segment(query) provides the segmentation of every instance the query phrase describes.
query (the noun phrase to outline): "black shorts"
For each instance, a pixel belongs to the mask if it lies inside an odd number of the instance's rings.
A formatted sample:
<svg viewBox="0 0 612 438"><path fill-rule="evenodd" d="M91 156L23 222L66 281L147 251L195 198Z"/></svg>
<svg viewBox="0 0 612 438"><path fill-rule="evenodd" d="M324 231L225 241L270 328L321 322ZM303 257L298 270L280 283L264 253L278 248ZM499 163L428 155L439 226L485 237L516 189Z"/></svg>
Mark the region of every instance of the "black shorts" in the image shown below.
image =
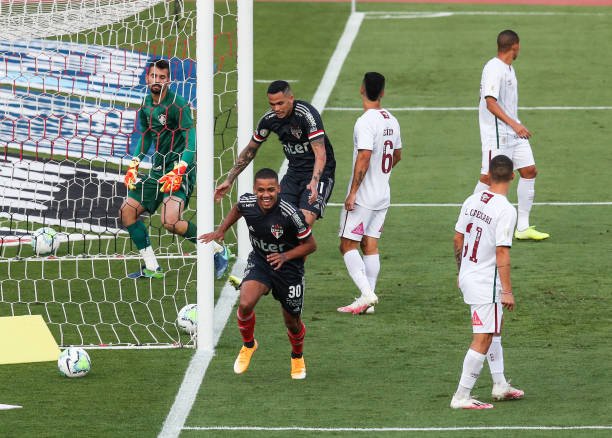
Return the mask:
<svg viewBox="0 0 612 438"><path fill-rule="evenodd" d="M244 272L243 282L251 280L257 281L267 286L272 292L273 297L280 302L283 308L289 313L293 315L300 315L303 307L304 285L304 275L303 270L300 272L293 269L289 270L283 269L276 271L269 265L270 264L252 251L248 258L247 265Z"/></svg>
<svg viewBox="0 0 612 438"><path fill-rule="evenodd" d="M311 192L306 188L313 175L297 176L288 171L282 179L281 184L281 198L303 210L311 211L319 218L323 217L325 208L331 196L334 184L333 176L325 174L322 176L318 186L318 194L317 199L312 205L308 201Z"/></svg>

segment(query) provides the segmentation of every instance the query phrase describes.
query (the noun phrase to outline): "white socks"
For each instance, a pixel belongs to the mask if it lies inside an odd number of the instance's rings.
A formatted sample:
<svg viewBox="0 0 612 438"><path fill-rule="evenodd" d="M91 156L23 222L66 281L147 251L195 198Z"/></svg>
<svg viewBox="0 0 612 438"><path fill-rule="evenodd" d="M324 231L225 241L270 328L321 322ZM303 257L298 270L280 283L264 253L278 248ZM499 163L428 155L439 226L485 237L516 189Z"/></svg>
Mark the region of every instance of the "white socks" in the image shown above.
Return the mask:
<svg viewBox="0 0 612 438"><path fill-rule="evenodd" d="M489 189L489 185L483 183L479 180L475 188L474 193L478 193Z"/></svg>
<svg viewBox="0 0 612 438"><path fill-rule="evenodd" d="M468 349L464 359L463 367L459 385L455 394L456 397L463 399L470 398L471 391L480 375L486 356L471 349Z"/></svg>
<svg viewBox="0 0 612 438"><path fill-rule="evenodd" d="M344 261L350 276L360 291L362 295L371 295L373 292L365 272L365 265L363 259L362 259L358 250L350 250L343 255Z"/></svg>
<svg viewBox="0 0 612 438"><path fill-rule="evenodd" d="M369 283L372 291L375 292L376 288L377 279L380 269L380 261L379 254L374 254L372 255L363 255L363 260L365 268L365 273Z"/></svg>
<svg viewBox="0 0 612 438"><path fill-rule="evenodd" d="M139 252L145 263L145 267L150 270L155 271L160 267L157 261L153 250L151 246L146 247L146 248L139 250Z"/></svg>
<svg viewBox="0 0 612 438"><path fill-rule="evenodd" d="M491 373L494 385L498 385L507 383L504 374L504 365L503 350L501 342L501 336L493 336L492 342L490 347L487 353L487 359Z"/></svg>
<svg viewBox="0 0 612 438"><path fill-rule="evenodd" d="M519 178L517 189L518 206L517 229L519 231L523 231L529 227L529 215L534 201L535 189L534 190L535 182L535 178L531 179Z"/></svg>

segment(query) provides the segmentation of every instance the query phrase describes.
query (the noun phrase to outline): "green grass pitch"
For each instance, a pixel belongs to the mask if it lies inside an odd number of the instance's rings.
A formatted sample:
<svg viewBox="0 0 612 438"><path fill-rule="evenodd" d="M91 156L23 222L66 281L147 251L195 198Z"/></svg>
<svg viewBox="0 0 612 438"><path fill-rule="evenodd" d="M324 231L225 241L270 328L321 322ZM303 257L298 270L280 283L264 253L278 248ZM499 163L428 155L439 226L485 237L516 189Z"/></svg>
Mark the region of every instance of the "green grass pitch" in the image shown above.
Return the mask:
<svg viewBox="0 0 612 438"><path fill-rule="evenodd" d="M246 375L234 376L232 365L241 343L234 316L229 319L186 425L190 427L227 426L360 428L498 426L612 426L609 397L612 392L612 348L608 338L612 327L611 278L612 205L549 206L536 205L532 212L532 222L553 237L542 243L516 242L511 252L517 309L507 316L504 338L506 375L527 394L523 401L500 403L490 412L455 412L448 407L471 335L468 313L455 284L452 238L458 207L391 207L381 242L382 266L378 288L380 302L373 316L353 317L335 312L357 294L337 250L338 207L331 207L313 229L320 248L307 261L307 290L303 317L308 330L304 347L309 378L295 382L289 378L289 347L278 303L265 296L257 307L256 337L261 344ZM520 34L522 50L516 63L521 107L562 106L596 107L612 105L609 46L612 37L612 10L604 8L382 4L362 4L360 11L487 11L493 14L381 20L366 16L328 102L328 107L360 107L358 88L363 72L376 69L388 77L386 107L476 107L482 65L495 54L495 37L501 29L512 28ZM115 351L92 350L93 372L84 379L61 379L52 363L0 366L0 403L24 405L23 409L0 412L0 436L58 437L73 433L98 437L151 437L159 432L176 394L193 350ZM460 203L473 190L479 170L480 148L476 111L397 111L405 147L402 161L392 174L393 203ZM611 110L546 111L523 109L518 113L534 134L532 142L539 172L535 202L610 202ZM255 8L255 79L294 79L296 97L311 100L349 15L348 4L256 3ZM331 202L342 203L350 172L353 124L360 111L325 111L322 116L338 160L337 183ZM609 430L380 432L382 436L610 437ZM312 436L314 432L185 430L181 436L250 437ZM256 166L279 167L283 157L277 140L268 141L257 156ZM489 401L490 379L486 364L474 393ZM255 117L266 110L265 84L255 83ZM355 432L319 432L324 436L355 436ZM374 431L358 433L358 437L378 435ZM558 15L537 15L532 12L554 12ZM514 186L509 199L516 199Z"/></svg>

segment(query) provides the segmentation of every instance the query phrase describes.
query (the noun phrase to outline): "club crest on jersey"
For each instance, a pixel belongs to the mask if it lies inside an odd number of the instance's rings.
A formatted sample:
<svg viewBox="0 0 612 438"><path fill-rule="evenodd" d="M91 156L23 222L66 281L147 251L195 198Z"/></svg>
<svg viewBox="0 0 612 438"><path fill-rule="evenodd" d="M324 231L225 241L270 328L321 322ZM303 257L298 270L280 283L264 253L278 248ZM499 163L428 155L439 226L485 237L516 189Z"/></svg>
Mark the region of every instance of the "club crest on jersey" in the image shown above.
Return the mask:
<svg viewBox="0 0 612 438"><path fill-rule="evenodd" d="M282 226L277 224L275 224L271 226L271 232L273 236L277 239L278 239L282 236L284 232Z"/></svg>
<svg viewBox="0 0 612 438"><path fill-rule="evenodd" d="M481 195L480 201L486 204L488 203L490 199L492 199L494 195L491 194L486 192L483 192Z"/></svg>
<svg viewBox="0 0 612 438"><path fill-rule="evenodd" d="M166 125L167 119L167 118L166 114L161 114L158 116L158 120L162 125Z"/></svg>
<svg viewBox="0 0 612 438"><path fill-rule="evenodd" d="M299 139L301 138L302 132L301 128L298 126L291 126L290 130L292 135L296 138Z"/></svg>

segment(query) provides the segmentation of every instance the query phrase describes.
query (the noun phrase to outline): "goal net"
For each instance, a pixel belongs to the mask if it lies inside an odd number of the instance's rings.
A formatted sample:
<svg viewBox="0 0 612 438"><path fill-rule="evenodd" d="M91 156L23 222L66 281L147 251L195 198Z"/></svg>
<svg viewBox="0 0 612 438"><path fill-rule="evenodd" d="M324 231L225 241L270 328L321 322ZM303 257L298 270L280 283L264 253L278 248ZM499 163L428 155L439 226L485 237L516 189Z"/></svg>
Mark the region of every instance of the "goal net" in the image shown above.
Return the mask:
<svg viewBox="0 0 612 438"><path fill-rule="evenodd" d="M0 238L0 316L42 314L60 345L157 346L189 345L194 340L176 327L177 312L188 303L196 303L196 245L165 230L159 212L141 217L149 233L151 243L164 274L163 278L128 278L130 273L139 272L142 261L135 245L119 219L119 209L128 194L122 179L143 135L137 118L148 91L144 78L150 61L162 58L170 62L171 92L183 97L196 115L196 1L174 0L0 0ZM215 178L220 178L234 161L236 141L236 4L232 1L215 1L215 100ZM43 227L54 229L59 248L49 255L35 253L31 233ZM148 173L156 146L154 139L141 163L140 173ZM194 193L182 218L195 223L197 197ZM230 206L225 201L218 216Z"/></svg>

